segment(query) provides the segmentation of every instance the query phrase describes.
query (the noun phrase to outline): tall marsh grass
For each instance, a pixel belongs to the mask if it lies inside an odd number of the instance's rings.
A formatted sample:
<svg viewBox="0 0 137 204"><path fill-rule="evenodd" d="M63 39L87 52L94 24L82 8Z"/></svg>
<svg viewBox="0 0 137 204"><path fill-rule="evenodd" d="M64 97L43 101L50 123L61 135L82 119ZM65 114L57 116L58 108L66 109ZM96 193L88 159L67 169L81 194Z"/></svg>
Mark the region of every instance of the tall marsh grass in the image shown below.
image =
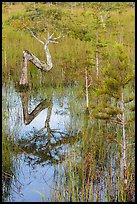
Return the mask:
<svg viewBox="0 0 137 204"><path fill-rule="evenodd" d="M111 125L105 122L93 119L92 114L92 102L94 102L94 84L90 87L89 92L91 115L86 117L83 113L84 101L84 91L85 81L84 71L87 65L92 78L96 75L95 64L95 37L96 33L93 16L92 15L94 11L92 7L76 7L71 10L71 7L67 7L58 5L58 9L65 13L62 23L67 24L72 30L72 34L66 34L64 38L57 44L50 44L49 47L53 63L53 69L49 72L41 72L29 62L28 67L28 74L30 89L30 96L42 98L45 97L52 97L58 88L58 100L61 104L61 98L71 94L76 98L70 102L70 111L73 117L72 125L78 128L79 124L81 125L81 140L78 139L77 143L73 144L65 154L65 161L57 166L56 176L53 185L53 191L51 191L51 202L58 202L117 202L134 201L135 187L134 181L135 177L134 158L134 135L134 125L132 121L126 129L127 137L127 161L129 161L127 168L128 175L128 191L126 195L123 189L123 183L122 148L121 144L122 136L122 131L120 126L116 125ZM15 28L13 21L8 21L27 15L37 7L46 11L51 11L55 9L43 4L27 3L22 3L2 8L2 80L3 84L9 81L13 81L15 85L19 82L23 65L22 54L23 50L28 50L42 61L46 60L45 52L41 44L32 37L28 30L25 31ZM116 9L110 12L110 20L106 30L101 29L99 33L99 42L107 45L99 50L99 65L100 69L106 65L107 61L107 57L114 42L118 42L122 39L124 43L128 48L128 53L132 64L134 64L134 53L135 49L134 42L135 37L134 20L135 14L134 9L127 9L123 11ZM9 137L8 132L6 135L6 126L2 126L2 164L4 189L4 198L8 197L11 182L10 178L15 175L16 169L14 165L14 160L11 153L14 148L14 139ZM79 39L88 28L88 35L89 41ZM76 85L66 89L64 88L71 83ZM77 106L77 100L81 100L81 105ZM81 120L81 124L77 123L77 119ZM6 118L3 111L3 121ZM84 30L79 30L81 26ZM127 94L131 91L128 89ZM10 183L6 184L7 180Z"/></svg>
<svg viewBox="0 0 137 204"><path fill-rule="evenodd" d="M59 83L63 81L79 79L79 80L83 80L83 75L86 64L88 58L92 61L96 60L95 59L94 52L94 43L95 31L92 25L93 23L92 10L89 6L85 12L84 8L78 7L74 9L74 13L72 14L69 13L69 7L65 8L59 6L58 4L59 9L67 16L62 19L64 24L70 24L70 27L72 27L73 32L77 32L77 26L81 25L84 26L91 24L91 28L88 25L89 33L94 38L88 42L83 41L78 38L77 39L69 35L65 35L65 38L61 40L60 44L50 44L49 48L51 53L53 64L53 68L50 73L51 74L45 73L42 74L45 81L52 81L52 83ZM18 18L24 15L28 15L27 8L31 9L35 11L34 3L25 3L21 4L7 7L8 11L7 13L3 7L2 14L3 19L2 24L2 64L4 76L15 75L16 77L16 81L18 81L20 77L23 64L22 59L22 53L24 49L28 50L31 52L41 60L44 61L45 59L45 55L44 50L41 44L35 40L27 30L24 32L23 30L15 29L13 21L8 23L9 18ZM134 28L134 10L127 9L123 14L115 11L111 13L110 19L111 23L106 31L101 31L99 35L99 40L104 43L106 43L110 50L109 46L114 41L119 39L120 32L123 32L124 41L129 47L129 54L133 62L134 58L134 48L133 39L135 31ZM49 6L40 3L35 6L44 11L55 10L54 6L49 8ZM29 70L31 76L35 72L34 78L39 74L38 70L34 71L36 69L30 62L29 64ZM103 52L100 50L102 53L100 53L100 68L104 62L101 56ZM118 28L123 24L123 31ZM90 69L94 70L96 68L92 65L93 67L90 66ZM93 52L87 56L87 52ZM70 20L69 15L71 15L71 23Z"/></svg>
<svg viewBox="0 0 137 204"><path fill-rule="evenodd" d="M70 148L68 152L66 150L65 161L61 164L56 167L56 174L54 180L53 186L51 188L51 202L120 202L133 201L135 193L134 188L134 178L135 172L131 170L131 167L128 168L128 175L130 182L128 187L128 191L129 192L125 193L123 187L123 178L122 171L123 173L122 158L122 151L121 146L112 140L112 136L108 137L112 132L112 128L107 126L105 129L105 124L98 123L98 125L94 124L94 127L88 128L87 130L83 131L81 140ZM131 153L130 153L130 159L133 152L130 148ZM98 129L100 129L100 133L98 135ZM134 161L131 161L132 165L134 165Z"/></svg>

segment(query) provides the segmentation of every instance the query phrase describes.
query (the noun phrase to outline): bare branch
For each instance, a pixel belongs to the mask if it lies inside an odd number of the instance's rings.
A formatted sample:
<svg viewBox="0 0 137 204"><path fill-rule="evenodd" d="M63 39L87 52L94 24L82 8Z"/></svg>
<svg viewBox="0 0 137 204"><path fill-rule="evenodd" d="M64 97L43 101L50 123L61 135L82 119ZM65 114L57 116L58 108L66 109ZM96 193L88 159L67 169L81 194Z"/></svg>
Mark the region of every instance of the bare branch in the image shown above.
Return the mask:
<svg viewBox="0 0 137 204"><path fill-rule="evenodd" d="M31 33L34 38L38 41L44 45L45 43L36 37L29 27L26 26L26 27Z"/></svg>
<svg viewBox="0 0 137 204"><path fill-rule="evenodd" d="M134 143L127 144L127 147L133 145L135 145L135 141Z"/></svg>
<svg viewBox="0 0 137 204"><path fill-rule="evenodd" d="M122 125L123 123L119 121L114 120L110 120L110 122Z"/></svg>
<svg viewBox="0 0 137 204"><path fill-rule="evenodd" d="M51 40L53 35L55 34L53 33L47 38L50 40Z"/></svg>
<svg viewBox="0 0 137 204"><path fill-rule="evenodd" d="M92 84L91 81L88 85L88 89Z"/></svg>
<svg viewBox="0 0 137 204"><path fill-rule="evenodd" d="M47 40L45 39L47 41L47 45L49 42L56 43L56 44L60 42L56 41L57 40L64 37L64 36L59 35L58 37L54 38L51 37L55 34L53 32L50 36L48 31L48 39Z"/></svg>
<svg viewBox="0 0 137 204"><path fill-rule="evenodd" d="M117 114L117 118L122 122L122 120Z"/></svg>
<svg viewBox="0 0 137 204"><path fill-rule="evenodd" d="M53 38L50 40L56 40L64 37L66 36L60 36L62 35L58 36L57 38Z"/></svg>
<svg viewBox="0 0 137 204"><path fill-rule="evenodd" d="M44 45L45 43L36 37L31 29L23 22L22 23L31 33L34 38L38 41Z"/></svg>
<svg viewBox="0 0 137 204"><path fill-rule="evenodd" d="M59 42L51 40L50 42L58 44L56 43L60 43Z"/></svg>

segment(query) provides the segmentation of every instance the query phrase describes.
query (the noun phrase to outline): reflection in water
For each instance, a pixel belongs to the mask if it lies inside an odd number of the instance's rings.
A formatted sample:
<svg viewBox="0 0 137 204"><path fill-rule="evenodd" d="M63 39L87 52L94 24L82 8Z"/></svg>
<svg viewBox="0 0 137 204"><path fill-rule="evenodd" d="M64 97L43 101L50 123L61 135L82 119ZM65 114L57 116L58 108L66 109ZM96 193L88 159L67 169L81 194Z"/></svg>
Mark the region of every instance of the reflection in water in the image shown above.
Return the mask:
<svg viewBox="0 0 137 204"><path fill-rule="evenodd" d="M50 117L52 108L52 103L51 101L46 99L44 100L36 106L34 110L30 113L28 113L28 100L29 100L28 96L28 92L24 93L26 92L23 92L19 95L21 95L21 98L23 109L24 122L26 125L30 124L35 117L43 110L46 108L48 108L47 120L48 119L49 121Z"/></svg>
<svg viewBox="0 0 137 204"><path fill-rule="evenodd" d="M38 92L34 91L17 92L11 84L9 87L5 87L4 94L6 101L6 105L5 110L8 116L5 132L8 130L10 137L16 136L16 152L14 149L10 152L13 159L15 155L17 155L13 162L17 164L18 168L14 169L14 174L11 174L12 178L15 173L18 183L15 184L11 177L9 185L7 182L9 194L5 197L5 201L34 202L38 202L42 200L42 196L46 195L44 200L49 201L66 201L79 200L79 202L84 201L115 201L122 200L121 194L122 190L122 175L123 169L121 161L121 147L119 144L121 141L121 128L116 125L111 125L101 121L93 120L91 116L82 114L82 103L80 100L76 100L76 93L71 95L69 87L67 93L66 91L60 96L58 91L54 92L47 88L45 93L45 87ZM128 189L132 196L130 200L134 200L134 178L132 178ZM130 175L134 175L134 162L132 161L129 166ZM130 159L134 152L132 147L128 153ZM132 132L132 127L131 125L127 131ZM116 138L117 132L119 132L119 138ZM74 93L75 88L71 90ZM42 193L40 196L37 192ZM12 166L8 167L12 169Z"/></svg>
<svg viewBox="0 0 137 204"><path fill-rule="evenodd" d="M43 127L37 131L33 132L35 133L29 137L18 140L19 147L19 151L21 152L25 152L27 153L26 157L29 163L31 160L31 164L35 165L37 164L52 163L57 163L62 161L64 157L63 149L64 149L63 145L72 144L76 141L77 141L77 133L71 132L73 131L66 132L56 129L51 129L50 126L50 120L52 111L53 103L52 105L52 100L44 100L36 106L34 110L29 114L28 111L28 94L24 93L21 93L21 97L23 108L24 123L27 125L30 124L39 113L46 108L48 109L44 127Z"/></svg>
<svg viewBox="0 0 137 204"><path fill-rule="evenodd" d="M12 156L17 153L18 158L14 159L14 163L18 162L18 169L15 170L14 175L17 174L18 182L19 186L12 179L8 188L10 193L4 201L41 201L40 195L34 191L42 192L44 185L46 188L46 196L50 197L50 192L52 184L53 177L55 176L56 169L56 165L57 165L64 160L66 151L68 151L69 147L74 145L80 138L77 130L70 125L68 124L71 123L68 99L67 97L63 97L58 100L57 98L57 94L49 94L49 97L45 96L48 98L41 101L40 98L45 98L37 96L33 97L33 92L31 95L28 91L22 92L16 92L11 83L9 87L3 87L5 96L7 100L6 105L7 105L5 110L7 111L9 117L7 122L6 122L10 137L16 136L16 152L11 151Z"/></svg>

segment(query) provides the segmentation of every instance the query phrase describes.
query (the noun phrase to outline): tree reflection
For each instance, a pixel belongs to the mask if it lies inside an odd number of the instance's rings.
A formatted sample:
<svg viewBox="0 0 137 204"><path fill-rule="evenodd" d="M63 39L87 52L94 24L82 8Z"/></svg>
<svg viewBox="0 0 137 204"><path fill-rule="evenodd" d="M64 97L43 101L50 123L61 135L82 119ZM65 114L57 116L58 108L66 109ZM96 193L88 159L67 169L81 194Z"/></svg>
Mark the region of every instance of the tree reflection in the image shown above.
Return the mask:
<svg viewBox="0 0 137 204"><path fill-rule="evenodd" d="M45 121L44 127L39 130L34 132L34 134L25 138L18 140L19 150L19 152L25 152L25 157L27 161L29 164L34 166L38 164L41 164L42 166L46 164L52 163L56 164L63 161L67 145L71 145L78 141L78 133L71 130L64 132L60 130L56 129L51 129L50 124L50 119L51 117L53 104L52 103L52 98L43 100L43 101L39 103L31 113L28 113L28 102L29 96L27 93L23 92L22 91L21 96L23 111L24 123L27 125L31 123L41 111L47 108L47 115Z"/></svg>
<svg viewBox="0 0 137 204"><path fill-rule="evenodd" d="M48 112L47 119L50 117L51 113L50 113L52 109L52 101L51 99L47 100L47 99L44 100L36 106L34 110L30 113L28 113L28 105L29 95L26 91L26 93L22 92L21 94L21 98L23 109L23 113L24 123L27 125L29 125L35 118L40 112L46 108L48 108Z"/></svg>

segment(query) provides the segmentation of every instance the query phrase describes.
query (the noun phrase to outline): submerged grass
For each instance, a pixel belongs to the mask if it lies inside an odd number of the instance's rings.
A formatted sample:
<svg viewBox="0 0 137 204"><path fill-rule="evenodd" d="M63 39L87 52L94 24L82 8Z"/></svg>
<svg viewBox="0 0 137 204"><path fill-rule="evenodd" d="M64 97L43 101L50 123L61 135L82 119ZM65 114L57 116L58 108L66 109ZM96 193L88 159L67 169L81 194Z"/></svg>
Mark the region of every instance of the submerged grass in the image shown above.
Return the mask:
<svg viewBox="0 0 137 204"><path fill-rule="evenodd" d="M2 128L2 198L3 202L9 201L11 196L11 191L12 187L11 186L13 181L18 187L18 181L16 175L16 173L18 169L18 164L16 160L17 159L16 142L14 135L11 138L11 135L6 124L9 124L5 121L8 121L8 117L7 113L4 108L5 104L4 103L5 99L3 96L2 100L3 104L2 119L3 123Z"/></svg>
<svg viewBox="0 0 137 204"><path fill-rule="evenodd" d="M3 197L2 196L3 202L9 197L10 193L10 189L12 180L15 174L15 173L14 170L15 172L14 160L12 156L12 148L11 148L13 141L13 139L12 139L6 134L5 133L4 127L5 128L3 125L2 130L2 187L3 193L2 191Z"/></svg>
<svg viewBox="0 0 137 204"><path fill-rule="evenodd" d="M54 189L51 193L51 201L54 202L111 202L117 202L134 201L135 187L134 181L135 177L134 159L134 150L132 144L134 136L134 126L131 121L130 125L126 129L128 137L127 139L129 144L127 148L127 161L131 161L128 165L128 191L126 195L123 189L123 177L122 154L121 139L122 131L120 126L111 125L94 119L91 116L87 118L82 111L84 108L84 74L85 66L89 66L89 73L92 73L93 79L95 74L95 48L95 31L92 26L89 29L92 40L88 41L81 40L77 37L68 35L57 45L52 44L49 46L54 66L50 73L41 72L29 63L29 67L28 74L31 96L40 98L47 97L51 97L56 91L56 87L59 91L58 98L58 102L62 103L62 96L76 95L75 100L69 101L70 107L70 111L72 115L72 124L77 130L81 124L81 136L82 139L75 144L66 152L65 161L57 166L57 174L53 185ZM24 49L27 49L44 62L45 58L44 48L35 39L31 37L30 33L15 29L12 24L7 23L10 18L15 19L22 15L27 15L28 9L33 9L36 5L34 3L24 3L10 7L4 8L2 14L3 19L2 26L2 65L3 69L2 78L3 84L8 81L12 81L17 84L20 78L23 64L22 59L22 53ZM125 12L115 10L111 13L110 24L107 30L99 33L99 37L100 41L107 44L107 49L100 50L100 68L105 65L105 56L111 47L114 41L120 41L122 35L128 50L132 64L134 61L134 10L127 9ZM3 182L6 182L6 175L15 175L14 162L12 156L12 143L14 146L14 140L10 138L6 132L6 128L3 124L2 131L2 165L4 174L3 177ZM72 22L71 27L74 33L79 31L75 21L80 25L85 24L84 31L86 26L92 25L93 21L91 17L93 12L91 8L84 9L82 8L74 8L72 13L71 8L59 7L62 11L71 14ZM91 87L89 95L91 101L94 101L94 91ZM40 4L37 6L47 11L49 7ZM7 193L10 185L10 180L6 191L4 191L4 198L8 197ZM70 21L65 17L63 22L70 24ZM72 90L68 87L72 83ZM78 120L82 120L81 123L77 123ZM44 88L49 86L49 90ZM77 106L79 100L81 104ZM47 200L43 194L43 199ZM64 85L67 87L65 91ZM83 115L81 116L81 111Z"/></svg>
<svg viewBox="0 0 137 204"><path fill-rule="evenodd" d="M135 190L133 181L135 172L133 173L129 167L128 171L128 177L129 181L128 192L126 193L123 188L123 178L122 171L123 173L122 160L122 151L121 146L113 141L110 144L110 140L108 140L108 124L106 129L100 132L100 137L98 134L98 128L105 124L94 124L94 127L88 129L82 133L82 140L75 145L71 146L71 151L67 152L64 164L59 164L56 176L54 182L54 189L51 193L51 202L119 202L134 201L134 190ZM134 165L134 161L131 161L132 165ZM112 132L111 126L109 131ZM131 155L130 153L130 159L133 152L133 150Z"/></svg>

